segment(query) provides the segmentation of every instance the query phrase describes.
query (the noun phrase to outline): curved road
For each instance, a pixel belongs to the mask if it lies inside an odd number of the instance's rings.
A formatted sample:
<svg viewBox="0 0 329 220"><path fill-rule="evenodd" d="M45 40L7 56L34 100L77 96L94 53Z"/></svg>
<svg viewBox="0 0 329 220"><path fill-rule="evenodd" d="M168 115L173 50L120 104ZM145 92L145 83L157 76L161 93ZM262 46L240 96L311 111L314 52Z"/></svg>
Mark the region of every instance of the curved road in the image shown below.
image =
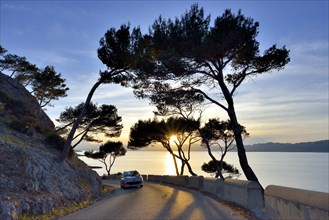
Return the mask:
<svg viewBox="0 0 329 220"><path fill-rule="evenodd" d="M220 202L202 194L200 192L179 187L171 187L167 185L144 183L144 187L139 189L136 188L121 190L118 181L108 183L118 189L116 189L113 193L92 205L67 216L60 218L62 220L89 219L87 220L98 219L96 220L105 219L175 219L226 219L249 219L243 215L243 212L238 210L233 209Z"/></svg>

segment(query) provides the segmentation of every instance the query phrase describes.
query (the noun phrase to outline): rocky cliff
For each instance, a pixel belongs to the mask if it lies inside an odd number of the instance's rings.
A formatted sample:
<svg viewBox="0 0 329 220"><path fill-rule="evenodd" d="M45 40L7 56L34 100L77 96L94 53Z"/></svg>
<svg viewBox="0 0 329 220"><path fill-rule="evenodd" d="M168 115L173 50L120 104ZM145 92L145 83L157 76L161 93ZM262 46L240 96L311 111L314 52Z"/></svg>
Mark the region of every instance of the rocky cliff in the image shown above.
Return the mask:
<svg viewBox="0 0 329 220"><path fill-rule="evenodd" d="M19 83L8 76L0 73L0 103L1 101L5 112L7 112L7 115L12 115L17 121L21 121L32 120L39 123L37 126L44 130L48 130L49 131L54 130L55 127L53 123L45 113L40 107L36 99ZM31 123L30 122L30 126L35 126L35 124ZM0 112L1 115L1 109Z"/></svg>
<svg viewBox="0 0 329 220"><path fill-rule="evenodd" d="M37 102L24 87L11 78L0 73L0 219L17 219L21 216L25 216L45 214L49 213L54 210L59 210L66 206L68 206L85 201L92 200L100 196L102 188L102 183L98 175L74 155L70 159L66 159L63 163L58 163L56 159L60 153L60 141L51 141L50 137L54 137L54 125L52 122L39 106Z"/></svg>

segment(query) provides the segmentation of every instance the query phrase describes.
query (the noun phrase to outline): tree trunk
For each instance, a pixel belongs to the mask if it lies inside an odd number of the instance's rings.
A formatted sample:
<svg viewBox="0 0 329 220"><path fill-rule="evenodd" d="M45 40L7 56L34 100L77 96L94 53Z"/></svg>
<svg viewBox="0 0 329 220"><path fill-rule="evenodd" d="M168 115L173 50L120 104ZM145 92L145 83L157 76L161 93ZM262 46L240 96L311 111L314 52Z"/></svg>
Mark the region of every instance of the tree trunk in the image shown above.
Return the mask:
<svg viewBox="0 0 329 220"><path fill-rule="evenodd" d="M114 163L115 163L116 157L117 156L112 156L110 153L110 157L109 162L110 160L109 167L109 173L108 171L109 174L107 175L110 175L111 169ZM114 160L111 159L112 157L113 159Z"/></svg>
<svg viewBox="0 0 329 220"><path fill-rule="evenodd" d="M239 160L241 167L242 168L247 179L249 180L258 182L258 180L256 176L250 166L249 166L245 150L242 138L241 131L240 127L237 121L236 116L234 111L230 111L232 112L229 112L230 120L232 124L234 134L237 147Z"/></svg>
<svg viewBox="0 0 329 220"><path fill-rule="evenodd" d="M174 152L170 152L172 155L175 167L176 175L179 176L178 166L177 163L175 155L172 153Z"/></svg>
<svg viewBox="0 0 329 220"><path fill-rule="evenodd" d="M182 162L180 175L184 175L185 163L186 162L181 159L181 163Z"/></svg>
<svg viewBox="0 0 329 220"><path fill-rule="evenodd" d="M108 167L106 163L106 161L104 161L105 168L108 174L109 177L110 175L110 173L111 167Z"/></svg>
<svg viewBox="0 0 329 220"><path fill-rule="evenodd" d="M218 177L219 175L222 180L226 180L225 179L222 173L223 168L223 164L224 158L226 155L228 149L227 140L225 137L225 147L224 152L223 150L221 157L219 162L218 160L217 167Z"/></svg>
<svg viewBox="0 0 329 220"><path fill-rule="evenodd" d="M192 176L197 176L197 174L193 172L192 168L188 161L185 161L186 164L188 168L189 172Z"/></svg>
<svg viewBox="0 0 329 220"><path fill-rule="evenodd" d="M264 189L260 183L257 177L250 166L249 165L246 154L241 133L241 129L237 120L237 118L234 109L232 111L230 108L229 113L230 119L232 124L238 153L239 161L241 167L247 179L248 180L257 182L260 186L262 190L262 193L264 193Z"/></svg>
<svg viewBox="0 0 329 220"><path fill-rule="evenodd" d="M237 148L238 152L239 162L242 169L247 179L248 180L257 182L260 186L262 190L263 193L265 191L264 190L255 174L250 166L249 166L242 138L240 126L238 122L234 107L234 103L232 95L229 90L224 81L224 79L222 69L219 69L218 79L217 80L228 106L226 110L231 121L235 138Z"/></svg>
<svg viewBox="0 0 329 220"><path fill-rule="evenodd" d="M216 178L220 177L223 181L224 179L224 178L221 172L220 165L220 163L215 157L212 153L209 143L209 140L206 138L205 137L202 133L201 131L200 133L206 141L205 143L207 148L208 155L210 156L212 160L217 166L216 165L217 170L215 174L215 178Z"/></svg>
<svg viewBox="0 0 329 220"><path fill-rule="evenodd" d="M223 165L223 156L220 161L217 161L217 172L216 176L218 179L218 175L224 182L225 179L222 173Z"/></svg>
<svg viewBox="0 0 329 220"><path fill-rule="evenodd" d="M87 109L89 105L93 95L96 89L103 83L103 79L101 77L94 85L90 91L88 95L83 108L79 116L73 125L71 130L67 138L63 149L58 159L59 162L63 162L67 157L69 153L71 147L71 143L75 133L80 123L87 112Z"/></svg>

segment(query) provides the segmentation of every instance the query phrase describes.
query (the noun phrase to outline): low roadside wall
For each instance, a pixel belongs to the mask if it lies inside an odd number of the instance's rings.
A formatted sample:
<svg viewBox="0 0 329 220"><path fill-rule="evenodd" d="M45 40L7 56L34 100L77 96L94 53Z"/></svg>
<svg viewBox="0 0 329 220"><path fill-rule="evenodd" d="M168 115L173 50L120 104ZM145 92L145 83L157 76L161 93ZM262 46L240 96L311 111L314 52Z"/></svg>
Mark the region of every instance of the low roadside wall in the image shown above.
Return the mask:
<svg viewBox="0 0 329 220"><path fill-rule="evenodd" d="M205 192L210 193L217 196L222 199L226 199L224 197L224 181L220 179L212 178L204 178L203 185L203 186L201 189L201 191Z"/></svg>
<svg viewBox="0 0 329 220"><path fill-rule="evenodd" d="M327 193L313 191L279 186L271 185L266 187L265 194L265 206L267 214L269 219L306 219L329 220L329 194Z"/></svg>
<svg viewBox="0 0 329 220"><path fill-rule="evenodd" d="M213 178L205 178L201 176L190 177L186 176L172 176L148 175L147 180L149 181L170 184L191 188L199 191L209 193L216 196L222 200L232 202L237 204L247 209L261 209L264 207L263 200L260 187L257 183L249 181L239 180L224 180Z"/></svg>
<svg viewBox="0 0 329 220"><path fill-rule="evenodd" d="M121 179L121 175L116 174L112 174L110 175L104 175L103 174L102 179L115 180L120 180Z"/></svg>
<svg viewBox="0 0 329 220"><path fill-rule="evenodd" d="M188 183L188 187L194 189L198 190L202 190L204 186L204 177L202 176L191 176L190 178L189 176Z"/></svg>
<svg viewBox="0 0 329 220"><path fill-rule="evenodd" d="M187 187L189 182L189 177L187 176L173 176L165 175L167 176L162 176L161 180L161 182L166 183L167 183L179 186Z"/></svg>
<svg viewBox="0 0 329 220"><path fill-rule="evenodd" d="M264 206L264 202L262 193L260 185L257 183L252 181L248 181L233 179L226 179L224 182L224 188L223 190L224 194L224 198L228 201L233 202L242 206L250 210L258 209L263 207Z"/></svg>
<svg viewBox="0 0 329 220"><path fill-rule="evenodd" d="M231 179L224 180L212 178L205 178L201 176L172 176L148 175L144 180L155 182L170 184L176 185L193 189L203 192L211 194L222 200L235 203L257 214L261 214L264 218L264 210L266 211L266 219L310 219L329 220L329 193L319 192L272 185L265 188L265 198L263 197L260 186L256 182L243 180Z"/></svg>

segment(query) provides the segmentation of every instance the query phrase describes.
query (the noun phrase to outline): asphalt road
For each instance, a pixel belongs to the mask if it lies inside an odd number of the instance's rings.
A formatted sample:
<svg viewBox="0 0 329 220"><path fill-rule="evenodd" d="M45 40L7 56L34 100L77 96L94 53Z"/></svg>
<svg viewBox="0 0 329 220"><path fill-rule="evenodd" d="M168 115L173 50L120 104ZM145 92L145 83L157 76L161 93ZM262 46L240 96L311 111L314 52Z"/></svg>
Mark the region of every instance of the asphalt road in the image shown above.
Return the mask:
<svg viewBox="0 0 329 220"><path fill-rule="evenodd" d="M249 219L242 215L243 211L237 209L233 209L220 202L197 191L178 187L172 187L167 185L144 183L144 188L121 189L117 181L110 184L116 188L116 190L108 196L92 205L67 216L60 218L62 220L89 219L87 220L114 219L118 219L122 220L127 219L181 219L183 220L188 219L217 219Z"/></svg>

